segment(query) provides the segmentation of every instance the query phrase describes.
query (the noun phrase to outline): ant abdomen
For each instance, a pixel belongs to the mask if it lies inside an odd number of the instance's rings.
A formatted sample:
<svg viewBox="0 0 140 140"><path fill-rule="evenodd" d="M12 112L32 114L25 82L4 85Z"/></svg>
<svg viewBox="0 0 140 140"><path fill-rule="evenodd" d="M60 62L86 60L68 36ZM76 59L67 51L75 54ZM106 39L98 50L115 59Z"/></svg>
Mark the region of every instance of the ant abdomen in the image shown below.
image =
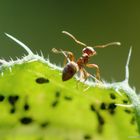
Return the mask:
<svg viewBox="0 0 140 140"><path fill-rule="evenodd" d="M77 63L76 63L72 61L68 63L67 63L64 68L62 74L62 79L63 81L67 81L67 80L71 79L78 70L78 66Z"/></svg>

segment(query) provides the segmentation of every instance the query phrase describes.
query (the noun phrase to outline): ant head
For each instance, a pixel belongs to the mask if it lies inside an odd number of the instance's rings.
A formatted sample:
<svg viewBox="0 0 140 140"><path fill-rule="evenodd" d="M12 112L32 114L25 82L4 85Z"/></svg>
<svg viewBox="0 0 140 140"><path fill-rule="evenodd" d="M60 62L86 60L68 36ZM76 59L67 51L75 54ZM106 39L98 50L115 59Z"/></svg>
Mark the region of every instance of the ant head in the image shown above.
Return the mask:
<svg viewBox="0 0 140 140"><path fill-rule="evenodd" d="M83 55L84 54L87 54L89 57L95 55L96 53L96 51L92 48L94 47L89 47L89 46L85 48L82 50Z"/></svg>

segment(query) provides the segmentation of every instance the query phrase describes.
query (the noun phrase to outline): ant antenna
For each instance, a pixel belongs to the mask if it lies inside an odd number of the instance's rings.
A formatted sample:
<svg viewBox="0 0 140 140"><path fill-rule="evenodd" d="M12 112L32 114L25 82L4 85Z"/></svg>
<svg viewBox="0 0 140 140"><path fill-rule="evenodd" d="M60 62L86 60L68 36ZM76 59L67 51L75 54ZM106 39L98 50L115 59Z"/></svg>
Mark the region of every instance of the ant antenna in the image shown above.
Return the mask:
<svg viewBox="0 0 140 140"><path fill-rule="evenodd" d="M73 39L76 43L85 47L86 47L88 46L84 43L76 39L76 37L71 34L70 33L66 31L63 31L61 32L67 35ZM103 45L99 45L92 47L95 48L104 48L109 46L114 45L120 46L122 44L119 42L110 42L110 43Z"/></svg>
<svg viewBox="0 0 140 140"><path fill-rule="evenodd" d="M95 48L104 48L109 46L114 45L120 46L122 44L119 42L113 42L103 45L99 45L93 47Z"/></svg>
<svg viewBox="0 0 140 140"><path fill-rule="evenodd" d="M73 39L77 44L87 47L88 46L84 43L76 39L73 35L66 31L63 31L61 32L67 35Z"/></svg>

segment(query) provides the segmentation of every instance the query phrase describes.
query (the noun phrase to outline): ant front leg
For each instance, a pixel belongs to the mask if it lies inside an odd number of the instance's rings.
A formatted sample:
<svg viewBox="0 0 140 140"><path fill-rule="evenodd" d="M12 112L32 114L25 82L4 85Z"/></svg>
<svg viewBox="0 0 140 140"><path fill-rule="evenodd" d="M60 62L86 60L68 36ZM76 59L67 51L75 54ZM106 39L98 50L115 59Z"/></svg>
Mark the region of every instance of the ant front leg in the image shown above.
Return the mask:
<svg viewBox="0 0 140 140"><path fill-rule="evenodd" d="M94 64L86 64L87 67L91 68L95 68L96 70L96 77L99 81L100 79L100 71L98 65Z"/></svg>
<svg viewBox="0 0 140 140"><path fill-rule="evenodd" d="M68 51L64 51L64 52L69 60L72 61L76 60L75 59L74 54L73 53ZM64 61L64 67L66 64L66 58ZM69 61L68 60L68 62L69 62Z"/></svg>
<svg viewBox="0 0 140 140"><path fill-rule="evenodd" d="M60 49L60 50L55 49L54 47L52 50L52 51L57 54L59 54L59 53L64 55L65 57L63 65L64 63L64 67L66 65L66 61L70 62L75 60L75 58L73 53L68 51L64 51Z"/></svg>

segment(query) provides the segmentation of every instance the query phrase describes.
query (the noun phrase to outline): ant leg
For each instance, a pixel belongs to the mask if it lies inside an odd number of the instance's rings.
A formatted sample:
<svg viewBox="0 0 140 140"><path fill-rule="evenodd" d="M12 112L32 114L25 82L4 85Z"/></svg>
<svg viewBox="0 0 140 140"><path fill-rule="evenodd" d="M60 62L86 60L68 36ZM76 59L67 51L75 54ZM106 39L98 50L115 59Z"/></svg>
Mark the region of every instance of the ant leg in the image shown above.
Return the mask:
<svg viewBox="0 0 140 140"><path fill-rule="evenodd" d="M66 55L66 57L65 57L63 65L65 66L66 64L66 60L68 59L71 60L67 62L74 61L75 59L74 54L71 52L67 51L63 51Z"/></svg>
<svg viewBox="0 0 140 140"><path fill-rule="evenodd" d="M73 61L75 60L74 54L73 53L68 51L58 50L54 48L52 50L54 53L59 54L59 53L64 55L65 57L64 61L64 65L66 65L66 59L68 62Z"/></svg>
<svg viewBox="0 0 140 140"><path fill-rule="evenodd" d="M96 68L96 77L99 81L100 79L100 71L98 65L94 64L86 64L87 67L92 68Z"/></svg>
<svg viewBox="0 0 140 140"><path fill-rule="evenodd" d="M80 73L81 73L81 77L79 78L84 79L84 83L90 75L84 68L81 68Z"/></svg>
<svg viewBox="0 0 140 140"><path fill-rule="evenodd" d="M71 62L69 61L74 61L75 59L74 54L71 52L67 51L63 51L66 55L66 56L63 63L64 67L66 65L66 61Z"/></svg>
<svg viewBox="0 0 140 140"><path fill-rule="evenodd" d="M84 68L82 69L84 81L85 82L90 75Z"/></svg>
<svg viewBox="0 0 140 140"><path fill-rule="evenodd" d="M84 77L82 77L84 80L84 84L89 76L90 78L91 73L90 75L83 67L81 70L81 72L83 75L82 76ZM84 87L83 93L84 92L86 92L90 87L90 86L85 84Z"/></svg>

